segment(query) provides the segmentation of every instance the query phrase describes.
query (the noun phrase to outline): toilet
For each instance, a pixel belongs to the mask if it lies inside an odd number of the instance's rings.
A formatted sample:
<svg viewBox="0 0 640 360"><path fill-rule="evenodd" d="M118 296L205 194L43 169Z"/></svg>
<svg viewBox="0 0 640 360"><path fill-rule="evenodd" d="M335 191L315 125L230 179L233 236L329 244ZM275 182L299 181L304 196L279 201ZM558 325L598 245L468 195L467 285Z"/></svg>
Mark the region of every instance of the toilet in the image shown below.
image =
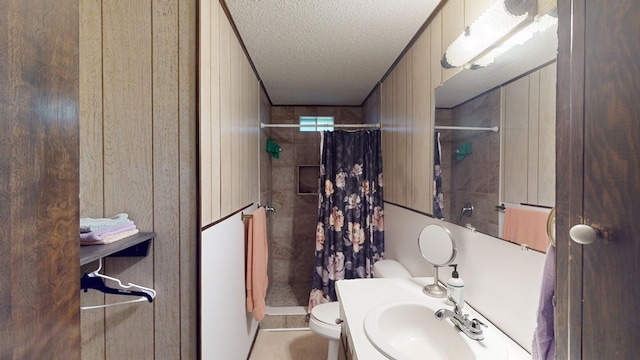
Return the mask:
<svg viewBox="0 0 640 360"><path fill-rule="evenodd" d="M341 333L340 306L338 301L327 303L319 305L313 307L311 313L309 320L309 327L312 332L329 340L328 353L327 360L337 360L339 351L339 341ZM412 277L405 267L394 260L384 259L376 262L373 269L375 278L408 278Z"/></svg>

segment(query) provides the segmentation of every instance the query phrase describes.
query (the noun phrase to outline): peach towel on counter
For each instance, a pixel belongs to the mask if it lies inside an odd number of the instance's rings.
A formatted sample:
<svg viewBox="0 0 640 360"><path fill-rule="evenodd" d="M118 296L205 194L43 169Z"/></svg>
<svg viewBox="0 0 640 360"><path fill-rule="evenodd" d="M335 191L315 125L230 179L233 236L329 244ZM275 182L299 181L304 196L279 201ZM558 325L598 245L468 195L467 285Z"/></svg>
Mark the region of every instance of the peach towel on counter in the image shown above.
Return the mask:
<svg viewBox="0 0 640 360"><path fill-rule="evenodd" d="M260 207L252 213L252 217L248 219L247 240L246 267L246 290L247 296L246 303L248 312L253 312L253 316L257 321L261 321L265 317L266 304L265 300L268 283L267 267L268 259L268 253L266 221L266 212L264 208Z"/></svg>
<svg viewBox="0 0 640 360"><path fill-rule="evenodd" d="M508 207L505 211L505 218L503 235L505 239L520 244L525 244L530 248L545 252L549 243L548 236L546 230L546 223L548 215L550 211L543 211L512 207Z"/></svg>

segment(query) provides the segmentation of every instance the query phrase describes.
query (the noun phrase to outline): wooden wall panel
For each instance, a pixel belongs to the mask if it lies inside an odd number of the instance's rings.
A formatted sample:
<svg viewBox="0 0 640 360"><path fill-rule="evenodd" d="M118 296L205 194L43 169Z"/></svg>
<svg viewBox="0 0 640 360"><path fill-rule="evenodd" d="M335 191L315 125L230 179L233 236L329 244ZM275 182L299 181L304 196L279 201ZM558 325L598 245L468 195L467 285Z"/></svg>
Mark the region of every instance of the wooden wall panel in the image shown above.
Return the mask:
<svg viewBox="0 0 640 360"><path fill-rule="evenodd" d="M524 77L505 86L505 103L503 107L503 111L505 118L505 126L503 127L504 159L503 175L504 179L502 186L504 187L504 201L516 203L527 202L527 176L528 133L529 77ZM504 171L504 169L509 169L509 171Z"/></svg>
<svg viewBox="0 0 640 360"><path fill-rule="evenodd" d="M211 186L211 196L201 197L210 201L211 214L209 221L203 221L202 224L207 224L221 217L221 159L219 155L221 152L221 94L221 53L220 49L221 37L221 26L222 22L220 17L221 9L217 1L211 0L210 15L210 24L211 38L209 42L211 48L217 50L212 50L210 68L211 73L210 84L210 97L207 101L211 104L211 122L210 141L206 141L211 145L209 156L210 160L209 164L211 176L210 180ZM200 16L201 19L206 16ZM202 200L202 204L206 203Z"/></svg>
<svg viewBox="0 0 640 360"><path fill-rule="evenodd" d="M103 26L110 30L103 33L104 69L104 131L105 213L109 216L125 211L142 231L153 229L153 165L152 42L151 0L131 2L103 2ZM108 358L151 358L154 353L153 306L143 306L132 304L106 309L106 346ZM106 260L105 271L111 275L140 285L153 284L153 251L150 256L139 260L124 258ZM110 295L105 298L107 303L122 301L122 297ZM149 327L147 331L140 331L141 326Z"/></svg>
<svg viewBox="0 0 640 360"><path fill-rule="evenodd" d="M200 169L203 193L201 197L202 216L200 225L205 226L251 203L259 201L259 163L258 159L259 131L259 84L248 59L224 11L219 3L211 0L201 0L201 48L200 67L201 71L200 86L206 94L201 93L200 120L201 126L199 134L200 151L207 153L201 155Z"/></svg>
<svg viewBox="0 0 640 360"><path fill-rule="evenodd" d="M388 167L386 171L386 187L385 200L387 199L392 202L396 201L396 166L397 162L395 154L397 127L397 122L396 111L397 103L395 93L396 72L392 71L384 82L388 82L388 88L387 99L388 109L387 113L389 117L388 120L389 125L388 128L389 146L387 154L389 160L388 163Z"/></svg>
<svg viewBox="0 0 640 360"><path fill-rule="evenodd" d="M80 101L79 105L80 117L80 146L79 150L80 162L80 214L84 217L105 217L104 210L103 154L102 89L102 20L101 13L102 9L100 0L79 0L79 27L80 43L79 47L80 79ZM89 311L81 311L81 358L86 359L105 359L105 338L104 309L97 309ZM96 291L80 293L82 306L104 304L104 294ZM97 268L99 263L95 262L83 267L82 272L91 272Z"/></svg>
<svg viewBox="0 0 640 360"><path fill-rule="evenodd" d="M43 0L10 0L0 2L0 45L0 144L0 214L4 223L0 227L0 274L0 359L80 359L78 210L79 176L78 144L79 140L78 0L51 1Z"/></svg>
<svg viewBox="0 0 640 360"><path fill-rule="evenodd" d="M407 116L406 111L407 91L407 58L406 56L401 59L394 71L396 73L395 80L395 99L394 114L396 126L395 135L396 139L393 151L396 159L396 163L394 175L395 177L395 201L401 204L406 204L407 200L407 193L406 188L409 181L406 164L407 159L406 138L406 128Z"/></svg>
<svg viewBox="0 0 640 360"><path fill-rule="evenodd" d="M213 42L217 36L218 28L218 20L212 16L201 16L199 32L200 36L199 51L200 62L199 63L199 106L200 110L199 119L199 131L204 134L213 134L212 130L213 124L212 94L214 86L211 84L218 84L212 81L212 67L216 63L213 58L217 58L217 54L214 49ZM200 161L201 197L206 200L202 202L200 211L201 219L201 223L206 224L213 222L213 185L213 160L212 153L213 141L202 141L199 145ZM202 0L200 3L200 12L203 14L213 14L211 9L219 9L215 0L212 7L212 0Z"/></svg>
<svg viewBox="0 0 640 360"><path fill-rule="evenodd" d="M434 89L442 83L442 70L440 62L443 54L442 37L442 16L440 12L435 16L434 16L426 31L426 33L430 35L430 63L429 63L431 71L431 88Z"/></svg>
<svg viewBox="0 0 640 360"><path fill-rule="evenodd" d="M231 56L230 61L231 87L230 95L231 105L230 122L231 152L227 155L230 166L229 168L223 167L230 176L229 188L223 188L223 191L230 191L231 195L231 207L230 212L241 208L240 201L240 167L245 165L241 163L243 159L242 155L240 130L241 128L241 102L242 98L241 63L241 48L235 38L235 34L232 30L230 33L230 50Z"/></svg>
<svg viewBox="0 0 640 360"><path fill-rule="evenodd" d="M250 85L252 92L252 100L251 104L252 110L252 116L250 120L250 124L260 124L261 120L260 108L261 106L261 89L257 78L250 78ZM260 139L260 128L249 127L252 137L251 143L252 145L252 157L251 164L260 164L260 155L262 152L262 147ZM261 176L260 169L260 165L253 167L253 174L254 184L252 188L254 192L251 198L252 199L260 198L261 185L260 182ZM266 202L260 202L264 204Z"/></svg>
<svg viewBox="0 0 640 360"><path fill-rule="evenodd" d="M431 97L431 85L430 76L431 70L430 61L431 57L429 41L431 32L424 32L414 44L412 54L413 58L412 63L413 67L412 76L412 106L411 145L410 150L412 154L411 200L408 204L411 208L432 214L431 198L432 188L429 184L433 176L433 162L431 154L432 133L430 125L430 116L432 104Z"/></svg>
<svg viewBox="0 0 640 360"><path fill-rule="evenodd" d="M389 89L389 84L386 80L380 84L380 116L381 130L382 152L383 176L383 197L385 200L389 199L388 189L387 186L390 180L389 176L390 168L390 156L386 154L390 154L390 142L391 142L389 129L390 125L389 119L390 117L388 113L389 109L388 99Z"/></svg>
<svg viewBox="0 0 640 360"><path fill-rule="evenodd" d="M196 358L196 298L194 292L196 276L197 215L196 140L196 1L152 0L141 2L124 2L80 0L81 44L81 125L81 216L110 216L119 211L127 211L142 231L155 231L157 235L150 255L145 258L123 258L106 261L104 272L127 281L156 288L159 294L153 305L135 304L82 312L82 357L89 359L151 358L159 359ZM85 305L100 303L104 297L100 292L82 293L82 301ZM106 302L121 301L123 297L109 296ZM98 264L89 264L82 271L93 271Z"/></svg>
<svg viewBox="0 0 640 360"><path fill-rule="evenodd" d="M538 139L539 119L538 115L539 111L539 73L535 72L528 75L529 82L528 127L528 149L526 161L527 163L527 203L537 203L538 193Z"/></svg>
<svg viewBox="0 0 640 360"><path fill-rule="evenodd" d="M405 119L402 132L404 143L400 145L405 147L406 158L404 163L405 167L406 179L404 186L405 203L410 204L412 200L413 166L412 138L413 128L413 85L414 79L413 66L413 47L408 50L404 56L406 60L406 67L405 114Z"/></svg>
<svg viewBox="0 0 640 360"><path fill-rule="evenodd" d="M547 66L505 86L503 92L503 115L504 119L503 132L503 168L515 169L508 172L503 170L501 183L504 201L517 203L522 202L540 205L555 206L555 101L556 67L554 63Z"/></svg>
<svg viewBox="0 0 640 360"><path fill-rule="evenodd" d="M433 21L427 29L416 41L381 84L381 101L380 110L383 126L383 163L385 175L385 201L415 209L431 214L433 170L432 147L434 110L433 105L433 87L440 83L431 81L433 73L440 74L440 58L433 56L434 51L431 45ZM438 28L435 33L440 33Z"/></svg>
<svg viewBox="0 0 640 360"><path fill-rule="evenodd" d="M238 43L238 52L240 67L240 73L239 82L241 86L240 91L238 95L240 99L240 116L238 120L238 133L237 135L239 139L238 144L239 154L239 174L237 179L241 179L252 183L251 179L248 177L250 164L249 159L250 152L248 134L248 124L249 110L248 106L251 96L251 92L248 81L249 77L248 70L248 61L244 54L242 48ZM249 195L252 194L248 191L240 191L238 199L238 208L243 204L249 203Z"/></svg>
<svg viewBox="0 0 640 360"><path fill-rule="evenodd" d="M179 136L180 190L178 202L180 210L180 244L178 260L180 264L179 272L180 304L180 359L196 359L198 354L197 343L197 290L197 262L198 228L194 226L198 221L198 206L197 149L195 145L198 141L197 134L197 110L196 106L197 62L196 56L197 52L197 6L196 1L186 1L180 0L178 4L179 20L179 60L178 68L179 94ZM212 109L216 109L215 101ZM215 78L216 71L212 71Z"/></svg>
<svg viewBox="0 0 640 360"><path fill-rule="evenodd" d="M153 150L153 188L164 191L153 191L153 229L157 232L156 243L163 245L154 247L153 269L154 287L161 296L154 301L154 359L180 359L180 327L175 325L180 323L180 284L178 255L180 251L180 207L176 205L176 200L180 198L179 176L180 172L179 135L179 115L178 30L178 0L154 0L152 8L152 66Z"/></svg>
<svg viewBox="0 0 640 360"><path fill-rule="evenodd" d="M233 151L232 147L231 94L231 61L232 51L231 42L232 30L224 11L219 11L220 31L220 47L219 51L220 61L220 138L221 150L220 154L224 154L228 156L221 156L217 153L212 156L220 156L221 160L220 165L221 169L220 184L220 214L228 214L233 211L231 186L233 182L231 171L232 167L232 157L230 156Z"/></svg>
<svg viewBox="0 0 640 360"><path fill-rule="evenodd" d="M556 140L555 136L556 120L556 62L540 70L539 135L538 162L539 171L538 186L538 204L549 206L555 206L555 184L556 162Z"/></svg>

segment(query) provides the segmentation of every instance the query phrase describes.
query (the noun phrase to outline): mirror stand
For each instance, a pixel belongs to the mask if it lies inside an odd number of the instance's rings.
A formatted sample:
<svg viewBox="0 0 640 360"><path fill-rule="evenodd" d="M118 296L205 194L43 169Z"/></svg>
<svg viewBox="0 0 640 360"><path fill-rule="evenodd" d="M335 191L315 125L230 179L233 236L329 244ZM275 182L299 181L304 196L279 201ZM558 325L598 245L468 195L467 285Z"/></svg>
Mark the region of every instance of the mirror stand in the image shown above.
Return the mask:
<svg viewBox="0 0 640 360"><path fill-rule="evenodd" d="M439 285L438 274L438 270L439 266L434 265L433 276L433 284L426 285L423 289L423 293L429 296L438 298L442 298L446 297L447 293L446 289L443 286Z"/></svg>

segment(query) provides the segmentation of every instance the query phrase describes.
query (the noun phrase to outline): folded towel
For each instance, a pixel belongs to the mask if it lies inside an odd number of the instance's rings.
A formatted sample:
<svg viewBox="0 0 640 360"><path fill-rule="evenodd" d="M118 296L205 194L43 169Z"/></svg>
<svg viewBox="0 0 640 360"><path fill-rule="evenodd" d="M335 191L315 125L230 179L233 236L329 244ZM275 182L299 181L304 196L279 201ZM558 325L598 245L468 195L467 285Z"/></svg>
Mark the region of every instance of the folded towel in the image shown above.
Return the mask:
<svg viewBox="0 0 640 360"><path fill-rule="evenodd" d="M140 231L137 229L127 231L121 232L117 234L106 236L101 240L81 240L80 243L82 245L100 245L109 244L123 239L136 234Z"/></svg>
<svg viewBox="0 0 640 360"><path fill-rule="evenodd" d="M116 235L122 232L129 231L137 228L136 227L133 221L127 220L127 222L111 227L100 230L95 231L86 233L81 233L80 236L81 241L96 241L103 240L106 236Z"/></svg>
<svg viewBox="0 0 640 360"><path fill-rule="evenodd" d="M555 344L554 321L555 309L553 303L555 280L555 259L556 255L554 246L550 245L545 256L537 316L537 325L534 333L532 345L532 360L556 360Z"/></svg>
<svg viewBox="0 0 640 360"><path fill-rule="evenodd" d="M505 211L503 238L507 240L512 241L518 244L525 244L530 248L542 251L546 249L549 243L548 236L546 232L546 222L550 210L541 209L545 211L513 207L507 207Z"/></svg>
<svg viewBox="0 0 640 360"><path fill-rule="evenodd" d="M253 312L254 320L260 321L265 317L266 304L265 300L268 283L267 267L268 259L267 232L266 227L266 213L264 208L261 207L252 213L252 217L248 220L247 243L246 276L246 290L247 295L246 304L248 312Z"/></svg>
<svg viewBox="0 0 640 360"><path fill-rule="evenodd" d="M106 228L115 226L123 223L128 220L128 214L124 213L120 213L110 218L80 218L80 232L82 233L100 230Z"/></svg>

